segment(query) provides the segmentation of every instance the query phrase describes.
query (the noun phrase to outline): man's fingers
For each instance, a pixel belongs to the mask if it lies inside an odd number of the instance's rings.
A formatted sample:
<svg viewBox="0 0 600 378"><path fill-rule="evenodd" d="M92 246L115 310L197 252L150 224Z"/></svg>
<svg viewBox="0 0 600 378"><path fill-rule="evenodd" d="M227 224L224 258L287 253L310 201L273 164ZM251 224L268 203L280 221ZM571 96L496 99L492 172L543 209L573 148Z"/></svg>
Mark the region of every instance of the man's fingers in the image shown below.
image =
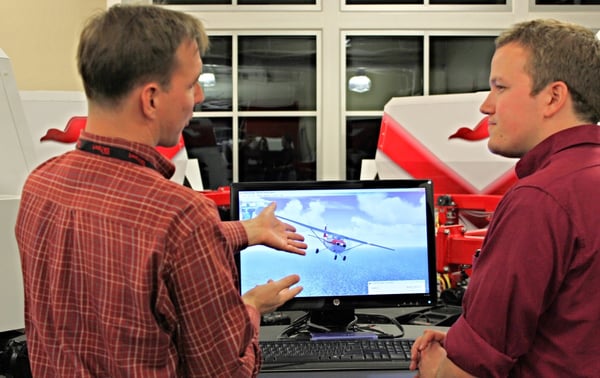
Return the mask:
<svg viewBox="0 0 600 378"><path fill-rule="evenodd" d="M291 233L295 233L296 231L296 227L288 223L282 222L284 224L285 230Z"/></svg>
<svg viewBox="0 0 600 378"><path fill-rule="evenodd" d="M300 277L296 273L291 275L287 276L276 282L277 287L279 291L280 298L285 302L299 294L303 289L301 286L291 287L300 281Z"/></svg>
<svg viewBox="0 0 600 378"><path fill-rule="evenodd" d="M306 255L306 251L302 249L297 248L290 246L288 246L285 250L286 252L293 253L299 255Z"/></svg>
<svg viewBox="0 0 600 378"><path fill-rule="evenodd" d="M300 286L296 286L294 287L287 290L288 291L284 290L281 294L283 298L282 298L284 302L286 302L291 299L293 298L300 293L303 289L304 288Z"/></svg>
<svg viewBox="0 0 600 378"><path fill-rule="evenodd" d="M288 240L287 247L286 245L288 251L298 254L304 255L306 254L307 244L301 241Z"/></svg>
<svg viewBox="0 0 600 378"><path fill-rule="evenodd" d="M300 280L300 276L296 274L292 274L283 278L276 282L276 284L279 290L282 290L291 286L299 282Z"/></svg>
<svg viewBox="0 0 600 378"><path fill-rule="evenodd" d="M295 232L291 232L287 234L287 239L293 241L299 241L301 242L305 240L305 237L301 234Z"/></svg>

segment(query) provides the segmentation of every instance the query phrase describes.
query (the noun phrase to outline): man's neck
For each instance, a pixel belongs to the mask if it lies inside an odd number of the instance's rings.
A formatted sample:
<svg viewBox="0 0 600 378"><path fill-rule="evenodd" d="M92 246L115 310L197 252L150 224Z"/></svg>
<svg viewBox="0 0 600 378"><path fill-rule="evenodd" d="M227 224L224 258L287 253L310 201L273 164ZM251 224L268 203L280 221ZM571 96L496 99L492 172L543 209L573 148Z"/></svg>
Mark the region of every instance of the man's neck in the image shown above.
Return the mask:
<svg viewBox="0 0 600 378"><path fill-rule="evenodd" d="M96 104L89 103L88 108L88 116L85 131L101 136L121 138L134 142L155 146L156 141L152 132L152 128L148 121L131 109L131 107L123 106L119 108L108 108L100 106Z"/></svg>

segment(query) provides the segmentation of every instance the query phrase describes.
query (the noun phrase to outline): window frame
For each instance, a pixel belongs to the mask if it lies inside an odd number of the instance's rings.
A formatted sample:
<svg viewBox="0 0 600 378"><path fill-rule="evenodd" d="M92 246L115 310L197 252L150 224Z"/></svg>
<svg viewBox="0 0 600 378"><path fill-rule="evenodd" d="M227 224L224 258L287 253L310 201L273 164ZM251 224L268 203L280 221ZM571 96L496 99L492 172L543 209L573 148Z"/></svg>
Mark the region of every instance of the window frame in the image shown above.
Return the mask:
<svg viewBox="0 0 600 378"><path fill-rule="evenodd" d="M600 29L600 7L592 6L532 6L535 1L508 0L507 5L435 5L401 6L344 6L344 0L320 0L318 7L302 5L299 9L288 10L287 6L259 6L246 5L211 8L207 6L195 6L188 12L204 22L209 35L221 33L245 33L257 30L275 35L294 30L317 31L321 34L317 41L317 134L316 148L317 162L317 180L329 180L344 179L346 172L346 122L345 68L342 33L348 31L357 32L376 31L382 35L387 35L393 32L405 32L424 31L433 35L443 33L458 34L499 33L515 23L535 18L555 18L584 25L594 30ZM427 79L429 74L429 45L426 39L424 49ZM140 0L107 0L107 5L126 3L139 3ZM429 78L424 84L424 95L429 95ZM215 116L226 116L225 111ZM184 10L186 6L179 6L179 10ZM237 119L232 123L238 125ZM148 3L152 0L142 0Z"/></svg>
<svg viewBox="0 0 600 378"><path fill-rule="evenodd" d="M600 4L596 5L591 5L587 4L583 5L579 4L568 4L562 5L558 4L538 5L536 4L536 0L529 0L528 4L530 12L551 12L555 13L566 12L574 13L579 12L600 12Z"/></svg>
<svg viewBox="0 0 600 378"><path fill-rule="evenodd" d="M317 12L322 10L321 2L324 0L315 0L316 4L271 4L267 5L237 4L237 0L232 0L233 4L171 4L161 5L168 9L172 9L187 12L231 12L229 11L242 12L271 11L295 12L300 11L304 12L309 11ZM153 0L145 0L151 4ZM260 10L256 8L260 6Z"/></svg>
<svg viewBox="0 0 600 378"><path fill-rule="evenodd" d="M315 152L317 164L317 177L319 177L320 144L321 124L320 120L321 108L321 100L322 66L320 63L322 60L320 56L322 35L320 30L254 30L250 31L226 31L208 32L209 36L230 36L232 40L232 111L196 111L192 114L194 118L210 117L211 118L230 118L232 121L232 139L234 142L232 148L232 162L238 162L240 154L239 149L239 126L240 118L283 117L314 117L316 126L316 141ZM248 36L308 36L315 37L317 59L315 68L316 78L316 95L315 110L281 110L277 111L265 110L239 110L239 61L238 56L239 50L238 37L245 37ZM232 169L232 178L233 182L238 182L239 178L239 165L234 163Z"/></svg>
<svg viewBox="0 0 600 378"><path fill-rule="evenodd" d="M506 4L434 4L430 4L430 0L423 0L424 4L364 4L350 5L346 4L346 0L340 0L340 9L343 13L345 11L356 12L372 12L395 11L422 12L462 12L466 11L485 12L513 12L513 2L519 0L506 0Z"/></svg>

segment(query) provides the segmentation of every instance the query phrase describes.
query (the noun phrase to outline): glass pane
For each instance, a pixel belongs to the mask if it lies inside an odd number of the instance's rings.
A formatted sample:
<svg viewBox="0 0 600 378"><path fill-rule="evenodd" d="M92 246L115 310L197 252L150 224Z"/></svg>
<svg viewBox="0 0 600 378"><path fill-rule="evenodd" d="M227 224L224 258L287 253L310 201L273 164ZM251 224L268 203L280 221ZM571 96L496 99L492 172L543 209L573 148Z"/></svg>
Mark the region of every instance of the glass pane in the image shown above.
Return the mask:
<svg viewBox="0 0 600 378"><path fill-rule="evenodd" d="M391 97L423 95L423 37L419 36L347 36L346 43L346 94L347 110L383 110L384 106Z"/></svg>
<svg viewBox="0 0 600 378"><path fill-rule="evenodd" d="M381 117L346 117L346 180L355 180L360 179L361 164L363 159L374 159L376 152L380 129Z"/></svg>
<svg viewBox="0 0 600 378"><path fill-rule="evenodd" d="M536 0L535 3L537 5L600 5L600 0Z"/></svg>
<svg viewBox="0 0 600 378"><path fill-rule="evenodd" d="M495 49L494 41L496 37L490 36L436 36L430 38L430 94L464 93L489 90L489 74L491 59Z"/></svg>
<svg viewBox="0 0 600 378"><path fill-rule="evenodd" d="M183 135L187 153L189 159L198 159L204 190L212 189L216 189L221 186L231 185L232 179L232 118L199 118L193 118L188 127L183 130Z"/></svg>
<svg viewBox="0 0 600 378"><path fill-rule="evenodd" d="M316 0L238 0L237 3L238 4L242 5L247 4L275 4L279 5L284 4L316 4Z"/></svg>
<svg viewBox="0 0 600 378"><path fill-rule="evenodd" d="M247 117L240 119L239 133L240 137L239 148L239 182L254 181L275 181L316 180L316 121L314 117Z"/></svg>
<svg viewBox="0 0 600 378"><path fill-rule="evenodd" d="M316 110L316 37L312 36L244 36L239 38L239 110Z"/></svg>
<svg viewBox="0 0 600 378"><path fill-rule="evenodd" d="M190 4L205 5L228 4L232 4L232 0L153 0L154 5L155 4L171 4L175 5L180 4Z"/></svg>
<svg viewBox="0 0 600 378"><path fill-rule="evenodd" d="M433 5L451 4L454 5L484 5L503 4L503 5L507 4L507 0L430 0L429 3Z"/></svg>
<svg viewBox="0 0 600 378"><path fill-rule="evenodd" d="M395 5L412 4L424 4L424 0L346 0L346 5L387 5L391 4ZM473 5L484 4L482 5L501 4L507 4L507 0L429 0L429 4L433 5L448 4Z"/></svg>
<svg viewBox="0 0 600 378"><path fill-rule="evenodd" d="M315 5L317 0L237 0L237 5L252 5L256 4L265 5L304 5L302 4ZM208 5L229 4L233 4L232 0L153 0L153 4L185 4Z"/></svg>
<svg viewBox="0 0 600 378"><path fill-rule="evenodd" d="M368 5L391 4L424 4L424 0L379 0L375 1L371 0L346 0L346 5Z"/></svg>
<svg viewBox="0 0 600 378"><path fill-rule="evenodd" d="M195 105L195 111L205 110L210 111L232 111L232 37L228 36L211 36L209 49L202 58L203 64L203 72L200 78L205 96L204 103Z"/></svg>

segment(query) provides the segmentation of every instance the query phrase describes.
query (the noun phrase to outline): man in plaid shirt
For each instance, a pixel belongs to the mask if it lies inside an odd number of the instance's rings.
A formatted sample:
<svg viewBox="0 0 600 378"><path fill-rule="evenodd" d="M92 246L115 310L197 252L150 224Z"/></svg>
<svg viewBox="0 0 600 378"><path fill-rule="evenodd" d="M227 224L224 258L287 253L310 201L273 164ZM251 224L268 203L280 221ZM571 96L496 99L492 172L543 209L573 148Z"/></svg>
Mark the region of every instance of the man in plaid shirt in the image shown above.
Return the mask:
<svg viewBox="0 0 600 378"><path fill-rule="evenodd" d="M264 244L290 253L305 254L306 244L294 227L275 218L273 203L254 219L240 222L221 222L215 204L197 192L169 180L174 172L174 165L155 150L156 146L174 146L192 117L194 106L205 98L197 79L202 71L201 55L209 43L202 24L195 17L155 6L115 6L90 20L83 30L78 49L78 65L88 100L88 121L75 150L51 159L34 170L24 186L16 228L24 278L26 333L33 376L46 377L246 377L258 375L261 356L257 341L261 314L272 311L301 291L296 274L258 286L240 297L237 287L234 254L249 245Z"/></svg>

